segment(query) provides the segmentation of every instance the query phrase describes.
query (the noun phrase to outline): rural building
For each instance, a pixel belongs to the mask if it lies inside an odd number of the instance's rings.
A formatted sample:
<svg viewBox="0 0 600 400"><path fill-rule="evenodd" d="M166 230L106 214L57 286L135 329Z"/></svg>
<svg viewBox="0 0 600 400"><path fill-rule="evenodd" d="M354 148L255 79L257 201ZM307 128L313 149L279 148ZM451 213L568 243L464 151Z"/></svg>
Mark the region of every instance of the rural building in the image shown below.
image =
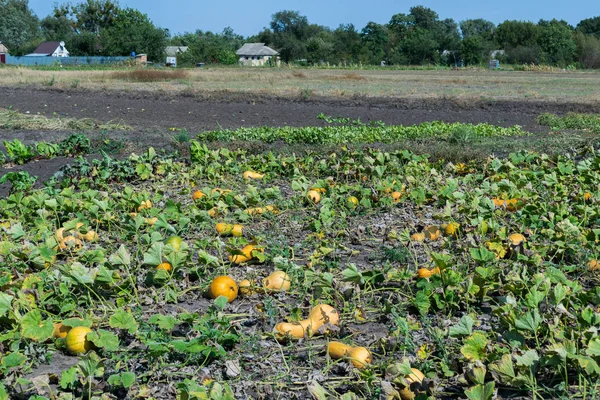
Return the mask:
<svg viewBox="0 0 600 400"><path fill-rule="evenodd" d="M6 62L6 55L8 54L8 50L6 46L0 41L0 64L5 64Z"/></svg>
<svg viewBox="0 0 600 400"><path fill-rule="evenodd" d="M33 53L26 55L29 56L35 56L42 57L46 56L57 57L68 57L69 53L65 46L65 42L61 41L61 42L55 41L57 42L43 42L37 47Z"/></svg>
<svg viewBox="0 0 600 400"><path fill-rule="evenodd" d="M275 57L275 62L279 65L279 53L262 43L245 43L236 53L239 57L239 63L248 66L262 66L269 62Z"/></svg>
<svg viewBox="0 0 600 400"><path fill-rule="evenodd" d="M146 65L148 62L147 58L147 54L137 54L136 53L135 58L136 65Z"/></svg>

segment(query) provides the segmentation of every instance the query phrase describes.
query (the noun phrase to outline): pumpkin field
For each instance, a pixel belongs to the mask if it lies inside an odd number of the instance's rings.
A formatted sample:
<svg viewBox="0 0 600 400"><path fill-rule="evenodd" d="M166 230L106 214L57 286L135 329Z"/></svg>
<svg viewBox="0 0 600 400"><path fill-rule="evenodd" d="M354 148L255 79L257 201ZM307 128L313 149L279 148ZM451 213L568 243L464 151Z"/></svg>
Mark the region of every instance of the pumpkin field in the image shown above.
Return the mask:
<svg viewBox="0 0 600 400"><path fill-rule="evenodd" d="M0 399L389 399L600 399L600 156L596 140L600 130L600 116L589 114L543 114L537 120L545 130L535 140L551 140L559 131L586 134L587 142L547 154L530 148L461 161L391 146L402 141L427 140L446 146L488 140L530 141L531 133L519 126L436 121L404 126L319 115L322 127L244 127L197 132L179 143L177 151L152 148L118 156L94 149L87 135L76 132L58 141L5 141L0 161L6 170L61 156L70 161L45 183L18 167L0 178L11 187L0 203ZM278 143L267 151L236 145L242 142Z"/></svg>

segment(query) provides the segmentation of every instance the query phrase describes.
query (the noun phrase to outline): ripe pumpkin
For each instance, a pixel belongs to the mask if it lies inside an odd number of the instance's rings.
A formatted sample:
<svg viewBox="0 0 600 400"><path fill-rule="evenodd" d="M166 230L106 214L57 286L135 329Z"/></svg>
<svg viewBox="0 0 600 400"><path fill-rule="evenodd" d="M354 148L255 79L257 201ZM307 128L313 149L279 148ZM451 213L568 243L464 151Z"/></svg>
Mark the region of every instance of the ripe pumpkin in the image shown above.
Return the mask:
<svg viewBox="0 0 600 400"><path fill-rule="evenodd" d="M94 241L98 239L98 234L93 230L88 230L87 233L79 235L83 240L90 242Z"/></svg>
<svg viewBox="0 0 600 400"><path fill-rule="evenodd" d="M243 226L239 224L234 224L218 223L214 226L219 234L219 235L224 236L231 235L237 237L241 237L243 233Z"/></svg>
<svg viewBox="0 0 600 400"><path fill-rule="evenodd" d="M228 298L228 302L230 303L237 297L238 293L238 286L236 282L231 277L227 276L219 276L214 278L209 288L209 296L214 299L218 298L220 296L224 296Z"/></svg>
<svg viewBox="0 0 600 400"><path fill-rule="evenodd" d="M592 196L590 192L586 192L585 194L584 192L583 198L585 202L587 202L591 201L592 197Z"/></svg>
<svg viewBox="0 0 600 400"><path fill-rule="evenodd" d="M244 254L240 254L230 255L229 257L229 261L236 264L240 264L248 261L252 259L253 257L252 253L253 251L257 251L264 252L263 248L256 247L255 245L247 245L240 251Z"/></svg>
<svg viewBox="0 0 600 400"><path fill-rule="evenodd" d="M317 204L319 203L321 199L321 195L318 191L314 190L309 190L307 194L307 199L312 202L312 203Z"/></svg>
<svg viewBox="0 0 600 400"><path fill-rule="evenodd" d="M423 233L415 233L409 237L411 241L423 242L425 238L425 234Z"/></svg>
<svg viewBox="0 0 600 400"><path fill-rule="evenodd" d="M172 269L172 267L170 263L164 262L157 266L157 270L163 270L167 272L170 272Z"/></svg>
<svg viewBox="0 0 600 400"><path fill-rule="evenodd" d="M291 284L291 280L288 274L283 271L275 271L267 277L268 278L263 279L263 287L270 290L275 291L289 291Z"/></svg>
<svg viewBox="0 0 600 400"><path fill-rule="evenodd" d="M285 323L285 322L277 324L275 328L276 337L279 341L288 337L299 339L312 336L319 328L328 323L339 327L340 319L339 314L337 310L330 306L325 304L321 304L314 307L309 314L308 318L299 322Z"/></svg>
<svg viewBox="0 0 600 400"><path fill-rule="evenodd" d="M428 226L423 231L425 238L431 241L435 241L441 237L441 233L440 229L436 226Z"/></svg>
<svg viewBox="0 0 600 400"><path fill-rule="evenodd" d="M432 269L426 268L420 268L417 273L419 278L423 278L425 279L429 278L434 275L439 274L440 274L440 268L436 267Z"/></svg>
<svg viewBox="0 0 600 400"><path fill-rule="evenodd" d="M264 207L259 207L249 208L244 211L249 215L260 215L267 212L270 212L277 215L278 211L273 205L269 205Z"/></svg>
<svg viewBox="0 0 600 400"><path fill-rule="evenodd" d="M206 196L206 194L199 190L197 190L193 193L192 197L193 201L199 200L200 199Z"/></svg>
<svg viewBox="0 0 600 400"><path fill-rule="evenodd" d="M72 328L67 334L66 339L66 347L69 352L74 355L83 354L91 350L94 346L92 342L88 341L86 337L88 333L93 332L90 328L82 326Z"/></svg>
<svg viewBox="0 0 600 400"><path fill-rule="evenodd" d="M410 390L410 386L414 383L422 383L425 378L424 374L416 368L411 368L411 374L405 376L405 380L408 386L403 388L400 392L400 396L402 400L415 400L416 394Z"/></svg>
<svg viewBox="0 0 600 400"><path fill-rule="evenodd" d="M356 368L362 369L366 367L367 365L372 363L372 354L367 348L363 347L355 347L344 344L340 342L333 341L329 343L328 348L328 353L331 358L334 359L348 358Z"/></svg>
<svg viewBox="0 0 600 400"><path fill-rule="evenodd" d="M252 171L248 170L243 173L243 178L247 180L250 179L262 179L264 176L264 174L262 174Z"/></svg>
<svg viewBox="0 0 600 400"><path fill-rule="evenodd" d="M600 262L599 264L598 260L592 259L594 260L590 260L588 264L590 271L596 271L600 270Z"/></svg>
<svg viewBox="0 0 600 400"><path fill-rule="evenodd" d="M399 202L403 195L403 193L399 191L395 191L391 193L391 196L394 203Z"/></svg>
<svg viewBox="0 0 600 400"><path fill-rule="evenodd" d="M516 233L512 233L514 234L509 235L508 239L513 246L518 246L525 242L527 240L526 239L522 234Z"/></svg>
<svg viewBox="0 0 600 400"><path fill-rule="evenodd" d="M442 225L441 229L442 228L446 236L455 236L457 235L460 224L456 222L450 222L450 223Z"/></svg>
<svg viewBox="0 0 600 400"><path fill-rule="evenodd" d="M66 236L59 242L59 246L61 250L63 250L78 251L82 249L83 245L81 241L77 238L73 236Z"/></svg>
<svg viewBox="0 0 600 400"><path fill-rule="evenodd" d="M71 329L71 327L66 326L61 323L56 323L52 325L54 326L53 334L53 337L56 338L64 339L67 335L68 333Z"/></svg>
<svg viewBox="0 0 600 400"><path fill-rule="evenodd" d="M252 289L253 284L250 280L246 279L244 279L238 283L239 293L244 296L249 296L255 293Z"/></svg>
<svg viewBox="0 0 600 400"><path fill-rule="evenodd" d="M153 226L158 220L158 218L156 217L150 217L152 218L147 218L143 221L147 224L151 226Z"/></svg>

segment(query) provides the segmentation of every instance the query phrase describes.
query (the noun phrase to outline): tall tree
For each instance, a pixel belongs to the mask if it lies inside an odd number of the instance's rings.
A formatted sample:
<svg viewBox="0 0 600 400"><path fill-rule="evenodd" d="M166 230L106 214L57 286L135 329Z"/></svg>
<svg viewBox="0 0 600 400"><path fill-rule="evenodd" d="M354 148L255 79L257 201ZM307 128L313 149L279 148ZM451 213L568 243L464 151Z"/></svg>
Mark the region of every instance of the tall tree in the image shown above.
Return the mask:
<svg viewBox="0 0 600 400"><path fill-rule="evenodd" d="M576 44L573 35L573 29L566 21L554 19L550 21L540 20L538 24L540 30L540 34L538 38L538 43L544 53L545 58L545 62L562 66L565 66L573 62L576 49Z"/></svg>
<svg viewBox="0 0 600 400"><path fill-rule="evenodd" d="M596 17L585 19L581 21L577 26L577 31L581 32L587 35L594 35L600 39L600 16L596 16Z"/></svg>
<svg viewBox="0 0 600 400"><path fill-rule="evenodd" d="M128 8L124 9L119 9L111 24L103 28L100 32L103 48L103 53L107 55L128 55L132 52L147 54L148 58L155 61L162 60L169 35L167 30L162 29L155 26L146 14L134 9Z"/></svg>
<svg viewBox="0 0 600 400"><path fill-rule="evenodd" d="M309 25L307 17L300 15L298 11L283 10L274 14L270 23L271 31L264 31L258 36L267 39L265 42L273 45L279 52L282 59L286 63L296 59L302 59L306 57L306 42L309 37Z"/></svg>
<svg viewBox="0 0 600 400"><path fill-rule="evenodd" d="M481 19L471 19L460 22L460 28L462 33L461 52L461 56L464 62L469 65L480 64L488 60L490 52L494 48L493 37L495 26L492 22Z"/></svg>
<svg viewBox="0 0 600 400"><path fill-rule="evenodd" d="M495 24L489 21L482 19L469 19L460 22L460 27L463 38L466 38L475 36L479 37L483 40L492 41L495 28Z"/></svg>
<svg viewBox="0 0 600 400"><path fill-rule="evenodd" d="M21 55L34 49L40 36L39 21L37 17L29 7L28 0L0 0L0 38L13 55Z"/></svg>
<svg viewBox="0 0 600 400"><path fill-rule="evenodd" d="M388 43L389 39L387 26L375 23L376 22L370 22L361 30L361 37L363 45L365 46L368 52L368 63L378 65L383 61L388 61Z"/></svg>
<svg viewBox="0 0 600 400"><path fill-rule="evenodd" d="M360 54L362 49L360 33L358 32L353 24L349 24L345 25L341 25L333 31L333 47L332 51L335 58L334 62L341 63L351 63L358 62L360 58Z"/></svg>

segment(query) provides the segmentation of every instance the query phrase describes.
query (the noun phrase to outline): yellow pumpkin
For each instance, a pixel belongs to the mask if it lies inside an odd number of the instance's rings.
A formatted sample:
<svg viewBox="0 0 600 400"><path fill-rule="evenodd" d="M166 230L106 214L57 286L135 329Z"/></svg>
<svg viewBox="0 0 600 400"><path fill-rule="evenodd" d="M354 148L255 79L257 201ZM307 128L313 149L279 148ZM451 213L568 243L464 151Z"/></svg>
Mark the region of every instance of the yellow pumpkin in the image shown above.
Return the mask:
<svg viewBox="0 0 600 400"><path fill-rule="evenodd" d="M275 291L289 291L291 284L291 280L288 274L283 271L275 271L267 277L268 278L263 279L263 287L270 290Z"/></svg>
<svg viewBox="0 0 600 400"><path fill-rule="evenodd" d="M230 303L237 297L238 293L238 286L236 282L231 277L227 276L219 276L214 278L209 288L209 296L214 299L218 298L220 296L224 296L228 298L228 302Z"/></svg>
<svg viewBox="0 0 600 400"><path fill-rule="evenodd" d="M54 326L53 335L54 338L58 338L63 339L67 336L68 333L71 329L71 327L66 326L61 323L56 323L52 326Z"/></svg>
<svg viewBox="0 0 600 400"><path fill-rule="evenodd" d="M243 178L247 180L250 179L262 179L264 176L264 174L262 174L252 171L248 170L243 173Z"/></svg>
<svg viewBox="0 0 600 400"><path fill-rule="evenodd" d="M67 334L66 337L66 347L68 351L72 354L77 355L86 353L94 347L92 342L88 341L86 337L88 333L93 332L90 328L82 326L72 328Z"/></svg>
<svg viewBox="0 0 600 400"><path fill-rule="evenodd" d="M310 201L315 204L319 203L321 199L321 195L318 191L314 190L309 190L307 194L307 199Z"/></svg>

